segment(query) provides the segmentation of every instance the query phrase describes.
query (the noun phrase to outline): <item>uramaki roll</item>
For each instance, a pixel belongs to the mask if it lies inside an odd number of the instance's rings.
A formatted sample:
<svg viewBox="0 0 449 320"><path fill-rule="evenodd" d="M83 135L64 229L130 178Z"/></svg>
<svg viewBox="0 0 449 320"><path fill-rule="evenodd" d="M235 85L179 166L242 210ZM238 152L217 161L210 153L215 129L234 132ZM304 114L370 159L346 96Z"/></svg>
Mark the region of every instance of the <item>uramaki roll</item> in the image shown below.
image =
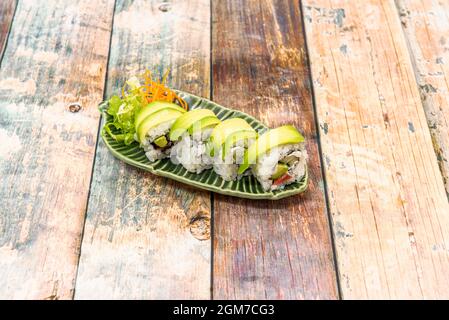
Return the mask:
<svg viewBox="0 0 449 320"><path fill-rule="evenodd" d="M270 130L259 137L255 143L250 146L245 154L244 161L239 170L239 175L251 168L253 174L261 184L265 191L281 189L287 185L301 180L306 172L306 168L307 154L304 148L304 137L298 132L296 128L290 125L286 125L275 129Z"/></svg>
<svg viewBox="0 0 449 320"><path fill-rule="evenodd" d="M152 162L169 156L171 148L173 145L168 138L168 134L174 122L181 116L187 112L184 109L174 103L155 101L142 108L137 115L135 120L136 134L135 138L140 144L144 148L147 158Z"/></svg>
<svg viewBox="0 0 449 320"><path fill-rule="evenodd" d="M204 170L212 167L212 160L207 153L207 142L212 132L213 128L221 122L211 110L205 109L194 109L184 114L176 120L171 129L169 135L169 139L174 145L171 150L170 158L173 163L183 165L189 172L200 173Z"/></svg>
<svg viewBox="0 0 449 320"><path fill-rule="evenodd" d="M257 133L244 119L238 118L233 118L225 120L214 128L209 139L209 154L213 160L213 167L215 172L227 181L232 181L243 176L238 174L238 168L243 162L244 154L247 149L257 138Z"/></svg>

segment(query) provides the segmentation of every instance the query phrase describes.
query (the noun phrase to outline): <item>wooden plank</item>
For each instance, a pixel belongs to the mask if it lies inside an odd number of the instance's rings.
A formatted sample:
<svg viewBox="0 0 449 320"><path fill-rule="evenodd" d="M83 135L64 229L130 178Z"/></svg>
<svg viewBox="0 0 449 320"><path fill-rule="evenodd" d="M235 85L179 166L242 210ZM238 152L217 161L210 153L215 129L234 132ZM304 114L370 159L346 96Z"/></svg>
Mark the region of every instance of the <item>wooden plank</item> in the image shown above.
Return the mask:
<svg viewBox="0 0 449 320"><path fill-rule="evenodd" d="M0 62L6 43L13 17L16 6L17 0L2 0L0 3Z"/></svg>
<svg viewBox="0 0 449 320"><path fill-rule="evenodd" d="M337 298L336 280L317 143L309 77L299 4L295 1L213 1L213 97L217 102L252 114L272 127L288 123L294 124L305 134L310 158L310 185L306 194L277 201L252 201L214 195L214 232L213 297L219 299L332 299Z"/></svg>
<svg viewBox="0 0 449 320"><path fill-rule="evenodd" d="M92 165L99 119L96 104L102 97L110 35L113 1L68 1L51 2L43 1L20 1L17 10L0 72L0 135L2 143L0 150L0 170L2 178L0 188L0 299L32 298L39 299L63 299L72 297Z"/></svg>
<svg viewBox="0 0 449 320"><path fill-rule="evenodd" d="M304 0L303 5L317 111L319 122L332 222L335 238L342 295L345 299L374 298L449 298L449 214L449 206L430 135L397 10L393 1L375 0L366 1Z"/></svg>
<svg viewBox="0 0 449 320"><path fill-rule="evenodd" d="M411 0L407 1L399 0L395 2L399 10L403 29L409 46L417 80L420 90L422 101L427 118L438 161L443 177L447 193L449 198L449 79L449 1L423 1Z"/></svg>
<svg viewBox="0 0 449 320"><path fill-rule="evenodd" d="M115 159L107 150L103 143L99 141L82 248L75 298L179 299L200 298L206 299L210 297L210 195L164 178L160 178L127 165ZM210 3L205 0L171 1L163 4L159 1L117 1L114 23L107 89L108 96L118 92L126 78L149 67L160 77L167 67L171 68L170 86L209 97L210 51Z"/></svg>

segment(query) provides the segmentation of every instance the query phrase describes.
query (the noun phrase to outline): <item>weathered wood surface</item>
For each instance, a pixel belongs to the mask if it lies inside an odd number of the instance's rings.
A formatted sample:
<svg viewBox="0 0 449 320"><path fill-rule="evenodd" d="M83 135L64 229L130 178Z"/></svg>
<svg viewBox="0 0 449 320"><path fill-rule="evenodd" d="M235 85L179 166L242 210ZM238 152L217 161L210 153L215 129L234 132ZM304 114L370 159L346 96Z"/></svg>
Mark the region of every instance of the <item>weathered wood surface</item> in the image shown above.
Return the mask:
<svg viewBox="0 0 449 320"><path fill-rule="evenodd" d="M219 299L312 299L316 298L333 299L338 297L330 236L330 229L328 224L311 95L311 89L302 26L300 9L297 1L218 1L213 1L212 49L213 79L213 97L218 103L247 112L273 127L288 123L294 124L305 134L310 158L310 185L306 194L277 201L252 201L214 195L214 232L213 297Z"/></svg>
<svg viewBox="0 0 449 320"><path fill-rule="evenodd" d="M449 74L449 1L436 1L398 0L396 2L400 15L403 29L409 46L411 58L415 68L415 73L421 93L422 101L427 118L439 165L445 182L446 192L449 198Z"/></svg>
<svg viewBox="0 0 449 320"><path fill-rule="evenodd" d="M0 195L0 299L20 298L61 299L72 297L92 166L99 118L96 103L102 96L109 43L113 1L38 1L24 0L19 2L0 72L0 170L1 174ZM75 105L69 106L73 103L80 104L81 110Z"/></svg>
<svg viewBox="0 0 449 320"><path fill-rule="evenodd" d="M109 153L103 143L99 142L97 151L75 295L76 299L95 298L160 299L199 298L206 299L210 297L210 194L186 186L167 179L158 177L127 165L116 159ZM210 5L208 0L172 1L163 4L159 1L120 1L116 5L106 96L117 93L127 77L148 68L155 70L160 77L167 67L171 68L170 86L208 97L210 85Z"/></svg>
<svg viewBox="0 0 449 320"><path fill-rule="evenodd" d="M332 1L304 0L303 7L323 153L342 294L343 298L449 298L449 207L442 178L440 174L419 92L397 10L393 1Z"/></svg>
<svg viewBox="0 0 449 320"><path fill-rule="evenodd" d="M10 28L16 6L17 0L2 0L0 3L0 62L2 56Z"/></svg>

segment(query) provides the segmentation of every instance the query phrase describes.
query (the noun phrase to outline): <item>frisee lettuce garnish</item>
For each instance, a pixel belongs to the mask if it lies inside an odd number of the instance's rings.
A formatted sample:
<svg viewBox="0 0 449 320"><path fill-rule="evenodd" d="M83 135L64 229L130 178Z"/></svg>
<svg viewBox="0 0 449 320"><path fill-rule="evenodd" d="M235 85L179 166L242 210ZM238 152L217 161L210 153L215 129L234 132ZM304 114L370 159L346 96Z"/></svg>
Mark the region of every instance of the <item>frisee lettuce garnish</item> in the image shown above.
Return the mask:
<svg viewBox="0 0 449 320"><path fill-rule="evenodd" d="M125 82L129 89L128 93L122 98L116 95L111 97L109 101L109 106L107 113L113 117L113 122L108 123L104 126L104 130L114 139L117 141L123 142L127 145L131 144L134 140L134 135L136 131L135 124L135 116L142 107L142 97L139 90L140 86L139 80L134 77ZM120 131L120 133L113 133L112 127Z"/></svg>

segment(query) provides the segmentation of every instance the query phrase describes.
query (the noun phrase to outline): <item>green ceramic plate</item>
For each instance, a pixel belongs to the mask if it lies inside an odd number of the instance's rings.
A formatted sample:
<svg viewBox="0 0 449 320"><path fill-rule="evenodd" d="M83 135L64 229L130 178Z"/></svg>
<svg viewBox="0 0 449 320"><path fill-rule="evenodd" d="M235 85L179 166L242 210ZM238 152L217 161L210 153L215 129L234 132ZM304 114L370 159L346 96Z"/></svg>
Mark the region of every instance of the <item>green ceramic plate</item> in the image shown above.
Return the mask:
<svg viewBox="0 0 449 320"><path fill-rule="evenodd" d="M282 190L271 191L265 192L256 179L252 176L248 176L236 181L226 182L212 170L207 170L199 174L190 173L180 165L176 165L167 159L159 160L152 163L146 158L144 151L136 141L128 146L111 138L108 134L101 130L101 135L106 145L113 155L119 159L129 164L143 169L160 176L168 177L187 184L193 186L218 193L250 199L268 199L275 200L304 192L307 187L308 178L307 169L305 177L299 182L291 184L287 186ZM211 101L185 92L176 91L188 104L190 109L201 108L211 109L221 121L230 118L237 117L245 119L260 134L269 129L253 117L241 112L223 107ZM99 107L106 122L112 121L112 116L106 113L108 106L108 102L102 102Z"/></svg>

